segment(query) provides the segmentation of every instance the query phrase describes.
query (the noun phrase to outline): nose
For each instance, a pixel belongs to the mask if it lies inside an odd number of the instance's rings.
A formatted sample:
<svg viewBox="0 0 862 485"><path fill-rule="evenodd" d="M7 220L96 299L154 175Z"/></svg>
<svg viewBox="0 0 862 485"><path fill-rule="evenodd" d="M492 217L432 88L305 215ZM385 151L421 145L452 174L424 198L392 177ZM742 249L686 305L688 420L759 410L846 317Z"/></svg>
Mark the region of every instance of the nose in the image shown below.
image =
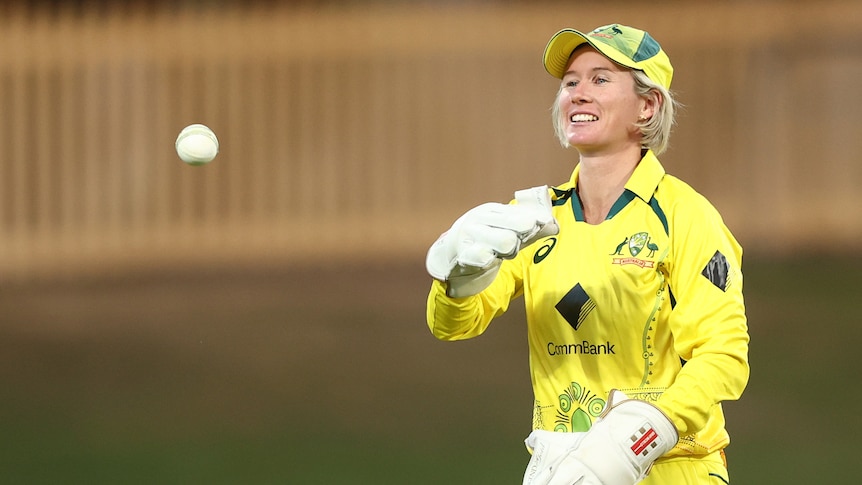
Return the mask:
<svg viewBox="0 0 862 485"><path fill-rule="evenodd" d="M570 90L569 95L572 104L582 104L589 101L589 97L585 92L583 87L578 86Z"/></svg>

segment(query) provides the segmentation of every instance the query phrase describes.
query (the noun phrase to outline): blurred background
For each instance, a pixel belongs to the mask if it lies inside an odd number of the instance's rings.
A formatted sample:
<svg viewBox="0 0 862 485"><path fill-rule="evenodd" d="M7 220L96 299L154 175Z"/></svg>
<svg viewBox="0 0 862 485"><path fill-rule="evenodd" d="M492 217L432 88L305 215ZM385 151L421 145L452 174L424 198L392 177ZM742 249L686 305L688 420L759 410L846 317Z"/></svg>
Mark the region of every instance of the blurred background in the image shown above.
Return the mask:
<svg viewBox="0 0 862 485"><path fill-rule="evenodd" d="M732 483L855 483L860 390L856 356L862 340L862 312L859 308L862 237L862 144L858 114L862 108L862 3L855 0L687 2L348 1L6 1L0 3L0 475L4 483L249 483L490 484L519 483L528 457L522 441L529 432L531 403L522 303L516 303L483 337L466 342L438 343L425 326L425 249L462 212L484 201L508 201L516 189L567 181L577 157L554 140L549 109L558 85L540 64L545 42L561 27L588 30L614 21L643 28L659 40L675 65L674 90L684 107L663 164L714 202L745 249L746 297L752 337L750 386L740 402L727 403ZM187 167L174 154L175 136L190 123L207 123L219 136L222 152L208 167Z"/></svg>

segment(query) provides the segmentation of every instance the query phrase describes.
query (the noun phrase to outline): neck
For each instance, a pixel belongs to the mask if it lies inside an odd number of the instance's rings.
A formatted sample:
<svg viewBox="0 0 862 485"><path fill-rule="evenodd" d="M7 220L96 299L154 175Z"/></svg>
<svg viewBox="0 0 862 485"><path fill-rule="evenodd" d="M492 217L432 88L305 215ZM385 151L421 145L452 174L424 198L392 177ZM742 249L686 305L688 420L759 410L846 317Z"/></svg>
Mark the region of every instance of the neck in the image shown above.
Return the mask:
<svg viewBox="0 0 862 485"><path fill-rule="evenodd" d="M640 160L640 153L639 149L635 156L628 154L621 154L597 156L581 156L577 187L577 191L583 208L586 221L591 224L598 224L605 220L613 205L618 199L625 189L625 185L631 176Z"/></svg>

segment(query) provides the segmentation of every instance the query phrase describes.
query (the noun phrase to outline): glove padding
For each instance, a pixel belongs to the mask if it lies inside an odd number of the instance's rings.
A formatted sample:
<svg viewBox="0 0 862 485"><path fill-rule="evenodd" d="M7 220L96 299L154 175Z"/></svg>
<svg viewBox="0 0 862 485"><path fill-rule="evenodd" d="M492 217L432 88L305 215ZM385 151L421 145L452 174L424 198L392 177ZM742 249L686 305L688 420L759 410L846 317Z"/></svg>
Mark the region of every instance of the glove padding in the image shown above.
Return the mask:
<svg viewBox="0 0 862 485"><path fill-rule="evenodd" d="M546 485L554 484L601 485L597 478L586 466L572 466L570 455L575 451L586 434L585 432L565 433L542 430L534 430L524 442L533 454L524 475L523 485ZM558 470L565 462L565 468L562 472Z"/></svg>
<svg viewBox="0 0 862 485"><path fill-rule="evenodd" d="M516 204L486 203L472 209L459 218L450 229L441 235L429 250L426 259L426 269L432 277L447 284L447 295L451 297L464 297L477 294L489 286L496 276L503 259L513 259L521 249L541 238L559 233L559 228L552 214L550 197L547 185L515 192Z"/></svg>
<svg viewBox="0 0 862 485"><path fill-rule="evenodd" d="M644 401L630 399L620 391L612 390L606 407L602 414L586 433L562 433L566 438L549 437L547 431L536 430L527 438L526 443L534 452L524 477L523 485L634 485L645 478L654 461L672 449L678 440L678 432L672 423L658 408ZM537 459L536 450L540 453Z"/></svg>

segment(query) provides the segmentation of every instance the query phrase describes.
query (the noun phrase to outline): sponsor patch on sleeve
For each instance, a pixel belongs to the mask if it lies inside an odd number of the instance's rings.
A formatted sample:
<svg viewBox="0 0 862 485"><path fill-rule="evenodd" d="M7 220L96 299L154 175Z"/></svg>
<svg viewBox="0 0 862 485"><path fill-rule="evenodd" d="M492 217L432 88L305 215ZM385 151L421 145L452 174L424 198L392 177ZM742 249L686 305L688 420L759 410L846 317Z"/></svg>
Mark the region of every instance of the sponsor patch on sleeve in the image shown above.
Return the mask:
<svg viewBox="0 0 862 485"><path fill-rule="evenodd" d="M729 285L730 266L725 256L720 251L716 251L710 260L703 269L701 274L709 280L714 285L723 291L726 291Z"/></svg>

